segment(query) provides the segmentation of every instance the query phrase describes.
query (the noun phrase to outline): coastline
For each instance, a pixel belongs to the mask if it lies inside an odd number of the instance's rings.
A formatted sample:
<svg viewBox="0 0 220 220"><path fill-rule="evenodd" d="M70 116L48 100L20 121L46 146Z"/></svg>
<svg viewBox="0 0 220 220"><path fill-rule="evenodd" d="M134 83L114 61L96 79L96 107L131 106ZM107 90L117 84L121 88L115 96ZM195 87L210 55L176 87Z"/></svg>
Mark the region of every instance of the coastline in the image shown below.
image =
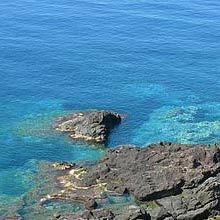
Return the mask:
<svg viewBox="0 0 220 220"><path fill-rule="evenodd" d="M13 219L23 220L28 219L36 220L43 219L76 220L75 219L85 220L89 219L94 220L182 220L198 220L217 219L220 214L219 204L220 194L220 145L214 145L197 144L191 145L165 142L161 142L144 147L140 147L129 145L120 146L107 150L103 158L95 162L78 162L74 161L70 162L44 162L39 165L39 172L35 180L37 183L35 187L23 195L13 206L8 208L0 220ZM108 111L103 111L93 110L91 114L87 112L74 113L73 115L58 120L60 124L68 122L68 132L75 132L75 127L80 131L93 136L103 135L103 131L106 132L106 140L111 132L105 128L112 129L118 122L114 124L112 120L105 120L105 117L110 118L120 114L116 113L113 114ZM86 141L91 137L87 136L85 140ZM90 129L95 127L92 133ZM83 129L78 129L81 125ZM100 126L103 130L100 131Z"/></svg>
<svg viewBox="0 0 220 220"><path fill-rule="evenodd" d="M40 171L37 180L38 185L27 193L2 216L0 220L13 219L34 219L32 220L45 219L74 220L76 219L85 220L89 219L94 220L151 220L205 220L218 219L220 211L219 207L220 189L220 145L215 145L211 146L207 145L191 145L175 144L162 142L142 148L134 146L121 146L108 150L104 157L99 161L91 163L57 162L45 162L40 165Z"/></svg>

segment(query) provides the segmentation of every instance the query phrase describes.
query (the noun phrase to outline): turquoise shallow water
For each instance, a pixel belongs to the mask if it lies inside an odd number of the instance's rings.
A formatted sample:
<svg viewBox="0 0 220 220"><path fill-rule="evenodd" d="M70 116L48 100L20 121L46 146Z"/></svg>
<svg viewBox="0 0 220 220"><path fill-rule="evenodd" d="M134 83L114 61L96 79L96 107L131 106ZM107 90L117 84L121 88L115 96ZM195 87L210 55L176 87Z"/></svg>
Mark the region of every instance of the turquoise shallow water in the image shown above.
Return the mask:
<svg viewBox="0 0 220 220"><path fill-rule="evenodd" d="M108 0L102 1L90 0L64 1L34 0L1 0L0 5L0 125L0 211L6 202L8 202L19 197L34 185L34 176L37 171L38 161L72 160L92 160L100 158L104 150L73 142L61 134L55 132L50 129L53 119L59 115L73 111L93 108L104 109L111 109L128 115L121 126L112 133L108 147L113 147L119 144L131 144L144 145L162 140L186 143L212 143L220 141L220 59L220 9L220 2L216 0L167 1L163 0L135 1L126 0L118 1Z"/></svg>

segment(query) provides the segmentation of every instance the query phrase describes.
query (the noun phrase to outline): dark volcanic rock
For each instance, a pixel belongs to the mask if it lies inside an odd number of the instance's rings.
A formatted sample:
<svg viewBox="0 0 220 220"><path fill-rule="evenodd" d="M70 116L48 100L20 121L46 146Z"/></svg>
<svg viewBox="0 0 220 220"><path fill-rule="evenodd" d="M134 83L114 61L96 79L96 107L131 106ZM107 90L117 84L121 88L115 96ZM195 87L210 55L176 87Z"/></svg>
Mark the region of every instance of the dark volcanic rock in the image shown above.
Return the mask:
<svg viewBox="0 0 220 220"><path fill-rule="evenodd" d="M150 220L150 216L144 210L137 206L132 205L134 206L128 206L121 208L116 209L118 210L103 209L99 209L91 211L85 210L86 211L81 211L74 214L72 214L61 216L57 216L57 219L62 220L109 220Z"/></svg>
<svg viewBox="0 0 220 220"><path fill-rule="evenodd" d="M186 145L166 143L153 144L145 148L140 148L132 146L122 146L109 150L102 160L90 166L77 168L77 166L57 177L57 182L61 189L60 193L48 196L41 201L46 201L52 199L61 199L80 202L84 204L87 209L87 213L94 214L86 219L98 219L131 220L139 219L154 220L202 220L210 218L213 215L218 216L220 213L220 205L219 201L220 195L220 151L218 146L211 147L206 145ZM104 201L106 193L122 195L125 193L134 196L136 200L133 207L126 206L118 212L113 209L111 217L94 217L98 213L105 211L99 209L99 205ZM78 219L85 219L81 213Z"/></svg>
<svg viewBox="0 0 220 220"><path fill-rule="evenodd" d="M208 178L215 176L220 172L220 163L215 161L216 155L220 152L218 148L199 145L194 147L186 145L162 143L164 145L155 144L145 148L129 147L119 147L108 151L104 158L96 165L90 168L84 178L85 184L98 176L100 182L106 182L108 190L113 190L119 193L127 191L133 194L139 201L147 201L169 196L180 194L184 189L197 187Z"/></svg>
<svg viewBox="0 0 220 220"><path fill-rule="evenodd" d="M82 211L75 213L62 216L57 216L56 218L60 220L114 220L115 218L115 216L112 211L111 211L107 209L98 209L100 210L88 211L89 210Z"/></svg>
<svg viewBox="0 0 220 220"><path fill-rule="evenodd" d="M93 143L103 144L106 142L108 135L113 128L121 122L121 116L115 112L107 111L92 110L90 111L78 112L64 117L60 117L57 121L55 127L56 129L61 131L66 132L74 139L80 140L84 140L88 142Z"/></svg>

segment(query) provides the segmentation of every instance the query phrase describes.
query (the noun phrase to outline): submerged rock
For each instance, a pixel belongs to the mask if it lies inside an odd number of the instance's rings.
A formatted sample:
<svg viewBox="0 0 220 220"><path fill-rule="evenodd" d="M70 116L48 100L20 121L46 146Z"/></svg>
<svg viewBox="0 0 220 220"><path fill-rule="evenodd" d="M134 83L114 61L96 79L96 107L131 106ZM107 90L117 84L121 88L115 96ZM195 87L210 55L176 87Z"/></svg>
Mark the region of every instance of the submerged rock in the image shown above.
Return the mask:
<svg viewBox="0 0 220 220"><path fill-rule="evenodd" d="M76 165L75 163L71 162L55 162L52 164L51 165L58 170L69 170L73 169Z"/></svg>
<svg viewBox="0 0 220 220"><path fill-rule="evenodd" d="M55 127L55 129L69 134L71 138L78 140L83 140L90 143L102 144L106 144L107 138L110 132L116 125L120 124L121 120L121 116L117 113L111 111L97 110L89 110L91 111L77 112L67 116L61 117L57 120Z"/></svg>
<svg viewBox="0 0 220 220"><path fill-rule="evenodd" d="M84 203L88 208L88 201L96 201L98 204L103 199L105 193L129 194L135 197L139 210L132 212L125 212L130 218L120 214L120 218L116 215L113 219L140 219L163 220L201 220L220 213L219 199L220 195L220 151L218 146L212 147L205 145L186 145L166 143L162 142L158 144L153 144L145 148L140 148L132 146L121 146L108 151L102 160L95 164L84 168L74 169L67 174L58 177L57 181L62 183L61 188L66 192L58 195L62 198L67 198ZM91 208L98 208L97 203L96 206L89 204Z"/></svg>

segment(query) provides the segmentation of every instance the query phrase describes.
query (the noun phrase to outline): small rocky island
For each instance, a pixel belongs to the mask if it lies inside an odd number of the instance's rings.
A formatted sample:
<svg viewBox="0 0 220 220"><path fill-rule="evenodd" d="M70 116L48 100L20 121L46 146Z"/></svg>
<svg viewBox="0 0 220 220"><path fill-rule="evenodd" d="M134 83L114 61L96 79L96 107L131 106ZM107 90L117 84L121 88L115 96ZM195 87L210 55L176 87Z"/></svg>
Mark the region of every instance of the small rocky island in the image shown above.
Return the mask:
<svg viewBox="0 0 220 220"><path fill-rule="evenodd" d="M120 124L121 120L121 118L120 114L111 111L99 110L90 110L88 111L78 112L71 114L67 116L61 117L56 121L55 129L64 132L69 133L70 137L76 140L83 140L89 143L98 144L106 144L107 139L110 132L116 125Z"/></svg>

